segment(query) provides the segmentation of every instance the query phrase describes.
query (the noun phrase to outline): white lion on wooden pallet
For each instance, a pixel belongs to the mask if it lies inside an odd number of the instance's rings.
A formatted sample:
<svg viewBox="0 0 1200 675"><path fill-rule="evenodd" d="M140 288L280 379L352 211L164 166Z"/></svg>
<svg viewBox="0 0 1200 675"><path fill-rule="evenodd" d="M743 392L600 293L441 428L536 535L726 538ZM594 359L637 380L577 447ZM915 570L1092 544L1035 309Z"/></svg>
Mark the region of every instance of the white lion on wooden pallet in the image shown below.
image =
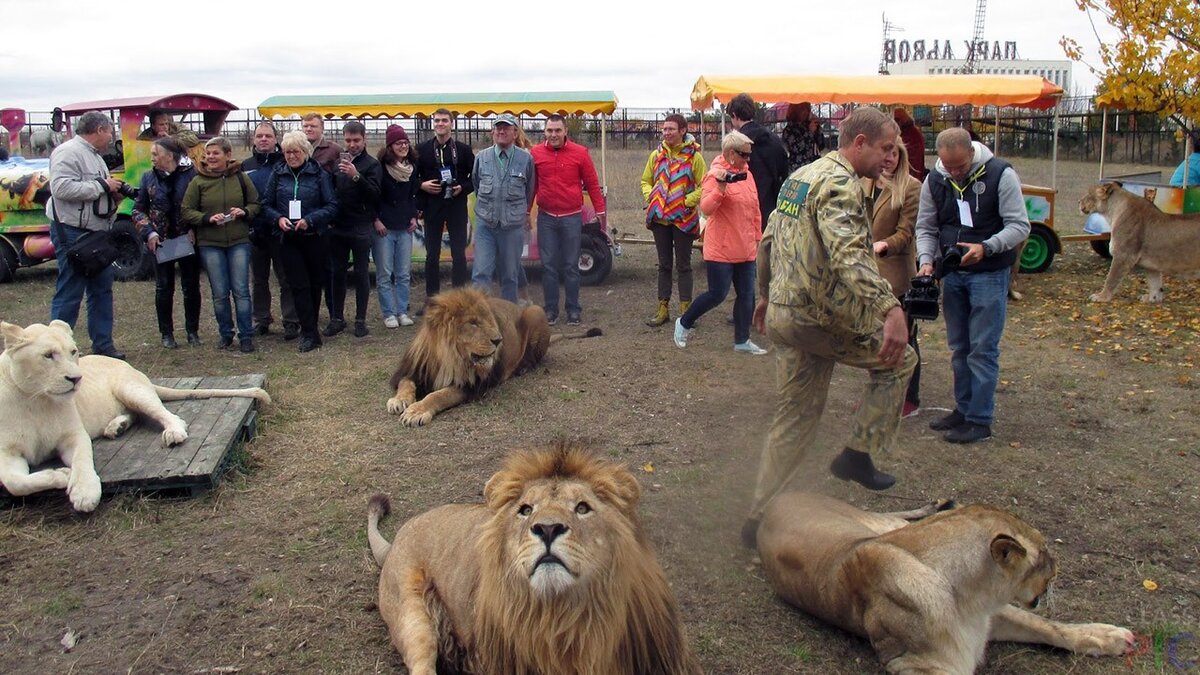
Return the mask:
<svg viewBox="0 0 1200 675"><path fill-rule="evenodd" d="M23 496L39 491L65 488L74 508L84 512L96 509L102 490L93 462L91 439L103 436L112 439L130 427L136 414L151 418L163 427L163 446L181 443L188 437L186 423L164 407L162 401L220 397L253 397L266 404L271 398L262 388L177 390L152 384L149 379L124 361L96 355L79 357L69 324L56 320L47 325L33 324L26 328L0 321L5 350L0 355L0 484L15 496ZM30 472L30 468L49 460L56 452L66 467Z"/></svg>

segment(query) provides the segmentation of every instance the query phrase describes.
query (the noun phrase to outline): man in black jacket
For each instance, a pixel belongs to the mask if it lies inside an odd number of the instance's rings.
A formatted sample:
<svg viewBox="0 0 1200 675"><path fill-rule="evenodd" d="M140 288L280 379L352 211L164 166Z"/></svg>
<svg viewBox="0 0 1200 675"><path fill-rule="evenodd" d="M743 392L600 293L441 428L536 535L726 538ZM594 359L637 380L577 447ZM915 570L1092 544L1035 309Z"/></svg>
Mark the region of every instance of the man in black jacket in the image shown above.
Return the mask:
<svg viewBox="0 0 1200 675"><path fill-rule="evenodd" d="M452 262L452 282L455 287L463 286L470 280L465 253L468 241L467 195L473 190L472 173L475 158L470 146L452 138L453 119L450 111L443 108L434 112L432 119L435 137L417 146L418 161L415 178L419 183L420 190L417 195L417 207L423 214L426 255L425 270L427 299L437 294L440 286L439 271L443 226L449 233Z"/></svg>
<svg viewBox="0 0 1200 675"><path fill-rule="evenodd" d="M293 298L280 257L281 239L276 235L278 228L271 223L264 212L260 212L251 226L251 245L252 301L255 335L266 335L273 320L271 309L272 301L269 277L273 265L276 280L280 288L280 302L284 328L284 340L293 340L299 336L299 323ZM275 166L284 160L277 141L277 132L272 122L262 121L254 130L252 156L242 163L242 169L250 178L259 194L265 196L270 176Z"/></svg>
<svg viewBox="0 0 1200 675"><path fill-rule="evenodd" d="M741 93L734 97L727 106L727 111L731 118L734 129L749 137L753 143L753 149L749 161L749 170L753 177L757 189L763 228L765 230L770 214L775 208L779 193L784 181L788 176L788 161L786 152L780 140L763 126L754 120L756 109L755 103L749 94Z"/></svg>
<svg viewBox="0 0 1200 675"><path fill-rule="evenodd" d="M330 337L343 331L346 326L344 315L347 268L352 253L356 294L355 337L367 336L366 313L370 295L368 264L374 236L373 223L377 216L382 177L382 168L380 162L366 152L365 126L360 122L351 120L343 128L344 149L335 168L335 190L338 206L338 214L331 232L329 244L332 273L330 321L323 331L323 335Z"/></svg>

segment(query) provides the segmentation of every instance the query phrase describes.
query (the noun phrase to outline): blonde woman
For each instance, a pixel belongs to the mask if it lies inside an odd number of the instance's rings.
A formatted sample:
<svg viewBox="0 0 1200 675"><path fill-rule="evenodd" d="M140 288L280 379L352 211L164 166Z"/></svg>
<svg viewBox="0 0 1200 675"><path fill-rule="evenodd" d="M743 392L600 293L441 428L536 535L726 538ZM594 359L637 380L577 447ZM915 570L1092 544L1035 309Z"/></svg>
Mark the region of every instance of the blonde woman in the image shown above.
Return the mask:
<svg viewBox="0 0 1200 675"><path fill-rule="evenodd" d="M916 274L914 231L922 183L911 175L908 152L902 137L898 138L895 149L885 158L882 175L877 180L861 179L865 193L874 197L874 208L872 216L872 241L880 274L888 280L897 298L901 298L909 289L911 278ZM910 343L919 358L910 381L902 411L902 417L914 416L919 410L920 351L917 342L917 327L912 318L907 316Z"/></svg>
<svg viewBox="0 0 1200 675"><path fill-rule="evenodd" d="M734 130L722 139L722 154L716 158L703 180L700 209L707 218L703 248L708 287L676 321L673 338L676 346L685 349L697 319L724 301L732 284L736 291L734 310L734 351L754 355L767 354L766 350L754 344L749 337L751 317L755 305L756 253L762 235L761 218L755 181L748 168L753 142L744 134Z"/></svg>

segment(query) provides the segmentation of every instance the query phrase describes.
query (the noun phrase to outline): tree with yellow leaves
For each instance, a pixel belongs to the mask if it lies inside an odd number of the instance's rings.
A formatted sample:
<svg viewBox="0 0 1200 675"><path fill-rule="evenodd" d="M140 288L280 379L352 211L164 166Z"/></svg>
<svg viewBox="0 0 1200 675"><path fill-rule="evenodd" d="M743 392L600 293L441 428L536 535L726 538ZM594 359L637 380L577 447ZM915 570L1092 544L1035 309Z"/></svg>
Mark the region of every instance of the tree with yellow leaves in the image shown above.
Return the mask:
<svg viewBox="0 0 1200 675"><path fill-rule="evenodd" d="M1100 66L1086 62L1084 50L1074 38L1064 37L1059 41L1069 58L1083 63L1101 79L1097 89L1097 103L1135 111L1156 112L1185 129L1191 128L1200 117L1200 3L1196 0L1075 0L1076 5L1090 16L1097 13L1120 32L1122 38L1114 44L1105 43L1097 37Z"/></svg>

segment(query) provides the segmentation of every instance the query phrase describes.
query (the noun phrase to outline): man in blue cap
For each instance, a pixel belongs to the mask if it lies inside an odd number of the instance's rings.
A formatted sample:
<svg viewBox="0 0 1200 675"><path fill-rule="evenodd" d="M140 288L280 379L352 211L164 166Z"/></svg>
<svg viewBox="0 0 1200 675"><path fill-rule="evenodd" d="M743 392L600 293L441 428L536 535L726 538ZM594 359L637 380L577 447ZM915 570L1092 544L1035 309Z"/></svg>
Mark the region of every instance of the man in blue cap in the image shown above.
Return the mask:
<svg viewBox="0 0 1200 675"><path fill-rule="evenodd" d="M513 115L506 113L497 116L493 122L492 137L495 144L476 155L472 175L473 186L477 195L475 210L476 220L472 284L487 291L492 287L493 274L498 273L501 298L517 303L518 273L525 228L531 228L529 216L536 192L535 169L531 154L515 144L517 120Z"/></svg>

